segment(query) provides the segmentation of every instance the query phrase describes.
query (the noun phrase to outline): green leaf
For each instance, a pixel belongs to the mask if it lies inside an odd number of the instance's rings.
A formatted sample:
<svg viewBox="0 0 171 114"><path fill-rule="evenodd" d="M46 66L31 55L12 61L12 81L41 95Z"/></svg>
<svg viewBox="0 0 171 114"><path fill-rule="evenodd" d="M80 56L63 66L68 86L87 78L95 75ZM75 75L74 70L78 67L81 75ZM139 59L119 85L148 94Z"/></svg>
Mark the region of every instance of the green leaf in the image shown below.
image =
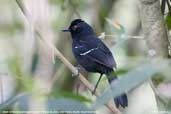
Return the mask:
<svg viewBox="0 0 171 114"><path fill-rule="evenodd" d="M116 97L135 88L141 84L146 81L150 78L155 74L159 72L168 67L170 62L165 60L161 61L157 61L155 62L151 61L144 64L142 64L133 69L127 73L122 75L118 80L114 81L111 85L111 87L108 87L97 100L94 106L97 107L107 103L111 98ZM112 92L111 90L112 87Z"/></svg>
<svg viewBox="0 0 171 114"><path fill-rule="evenodd" d="M70 92L64 91L59 91L57 92L53 92L49 94L49 97L56 98L69 98L82 102L93 102L91 100L83 96L75 94Z"/></svg>
<svg viewBox="0 0 171 114"><path fill-rule="evenodd" d="M12 97L6 101L4 103L0 104L0 110L2 113L2 111L7 109L5 108L13 107L13 105L17 102L18 102L18 106L22 106L23 109L24 105L22 104L27 104L28 102L27 103L25 102L30 94L26 93L21 93L17 95Z"/></svg>
<svg viewBox="0 0 171 114"><path fill-rule="evenodd" d="M169 13L166 17L165 22L166 20L166 25L169 31L170 29L171 31L171 14Z"/></svg>

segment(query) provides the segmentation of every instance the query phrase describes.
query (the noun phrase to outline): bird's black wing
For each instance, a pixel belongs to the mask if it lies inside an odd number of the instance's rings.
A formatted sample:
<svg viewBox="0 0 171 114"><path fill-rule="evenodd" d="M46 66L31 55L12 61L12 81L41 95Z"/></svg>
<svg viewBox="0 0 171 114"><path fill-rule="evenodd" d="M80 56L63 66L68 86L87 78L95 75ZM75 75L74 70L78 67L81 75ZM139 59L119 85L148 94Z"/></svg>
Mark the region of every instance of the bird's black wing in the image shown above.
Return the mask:
<svg viewBox="0 0 171 114"><path fill-rule="evenodd" d="M117 66L116 65L115 61L111 52L107 47L100 39L96 38L96 36L89 36L92 38L88 38L89 40L87 41L85 40L81 42L82 48L79 52L81 52L78 54L84 58L90 59L95 62L111 69L114 69L112 68Z"/></svg>
<svg viewBox="0 0 171 114"><path fill-rule="evenodd" d="M101 40L97 38L92 38L94 39L93 43L94 42L97 44L98 50L94 51L94 52L89 54L88 56L95 60L97 62L106 66L110 68L116 67L116 63L113 56L111 52L108 48Z"/></svg>

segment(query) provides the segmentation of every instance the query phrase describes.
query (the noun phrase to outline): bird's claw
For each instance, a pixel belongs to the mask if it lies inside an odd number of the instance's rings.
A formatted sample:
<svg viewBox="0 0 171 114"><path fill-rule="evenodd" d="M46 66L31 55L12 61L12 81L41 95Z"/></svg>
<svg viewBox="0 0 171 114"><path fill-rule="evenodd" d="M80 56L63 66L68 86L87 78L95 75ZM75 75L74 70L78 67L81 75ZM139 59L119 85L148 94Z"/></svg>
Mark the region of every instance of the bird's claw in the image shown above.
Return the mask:
<svg viewBox="0 0 171 114"><path fill-rule="evenodd" d="M91 93L92 93L93 96L95 93L94 89Z"/></svg>
<svg viewBox="0 0 171 114"><path fill-rule="evenodd" d="M94 95L96 91L96 89L95 88L92 92L91 91L92 95Z"/></svg>
<svg viewBox="0 0 171 114"><path fill-rule="evenodd" d="M75 68L75 73L72 74L72 77L76 77L79 76L80 68L78 67Z"/></svg>

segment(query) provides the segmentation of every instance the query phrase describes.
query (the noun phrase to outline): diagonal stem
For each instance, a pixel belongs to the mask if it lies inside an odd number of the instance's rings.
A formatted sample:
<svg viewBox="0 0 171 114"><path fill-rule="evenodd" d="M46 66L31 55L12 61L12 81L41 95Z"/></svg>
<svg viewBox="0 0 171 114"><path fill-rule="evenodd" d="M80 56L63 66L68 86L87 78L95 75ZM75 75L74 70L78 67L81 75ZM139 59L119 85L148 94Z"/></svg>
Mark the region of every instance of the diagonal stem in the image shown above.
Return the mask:
<svg viewBox="0 0 171 114"><path fill-rule="evenodd" d="M39 28L35 26L35 33L39 36L38 39L39 37L41 41L46 44L49 48L54 49L54 53L56 57L57 56L63 63L72 73L76 74L77 72L76 68L68 61L56 47L44 38L43 34ZM81 73L78 77L81 82L92 92L94 89L94 87ZM105 104L107 108L113 112L115 114L121 114L120 110L118 110L112 103L108 103L106 104ZM19 7L25 16L26 16L25 13L27 10L23 2L21 1L23 0L16 0L16 2ZM98 97L100 96L100 93L97 91L96 90L94 94Z"/></svg>

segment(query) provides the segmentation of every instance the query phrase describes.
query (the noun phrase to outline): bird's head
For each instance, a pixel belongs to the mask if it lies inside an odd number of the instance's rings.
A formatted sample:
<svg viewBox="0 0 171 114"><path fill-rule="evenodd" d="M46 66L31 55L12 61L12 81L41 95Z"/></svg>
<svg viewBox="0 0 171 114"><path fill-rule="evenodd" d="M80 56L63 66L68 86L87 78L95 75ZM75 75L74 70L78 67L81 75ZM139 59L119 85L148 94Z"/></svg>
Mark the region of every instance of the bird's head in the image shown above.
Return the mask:
<svg viewBox="0 0 171 114"><path fill-rule="evenodd" d="M84 36L94 34L93 30L90 25L87 24L87 23L80 19L76 19L72 21L68 29L64 29L63 32L70 32L72 37L73 38L75 38L80 37L78 38L82 37L82 34Z"/></svg>

